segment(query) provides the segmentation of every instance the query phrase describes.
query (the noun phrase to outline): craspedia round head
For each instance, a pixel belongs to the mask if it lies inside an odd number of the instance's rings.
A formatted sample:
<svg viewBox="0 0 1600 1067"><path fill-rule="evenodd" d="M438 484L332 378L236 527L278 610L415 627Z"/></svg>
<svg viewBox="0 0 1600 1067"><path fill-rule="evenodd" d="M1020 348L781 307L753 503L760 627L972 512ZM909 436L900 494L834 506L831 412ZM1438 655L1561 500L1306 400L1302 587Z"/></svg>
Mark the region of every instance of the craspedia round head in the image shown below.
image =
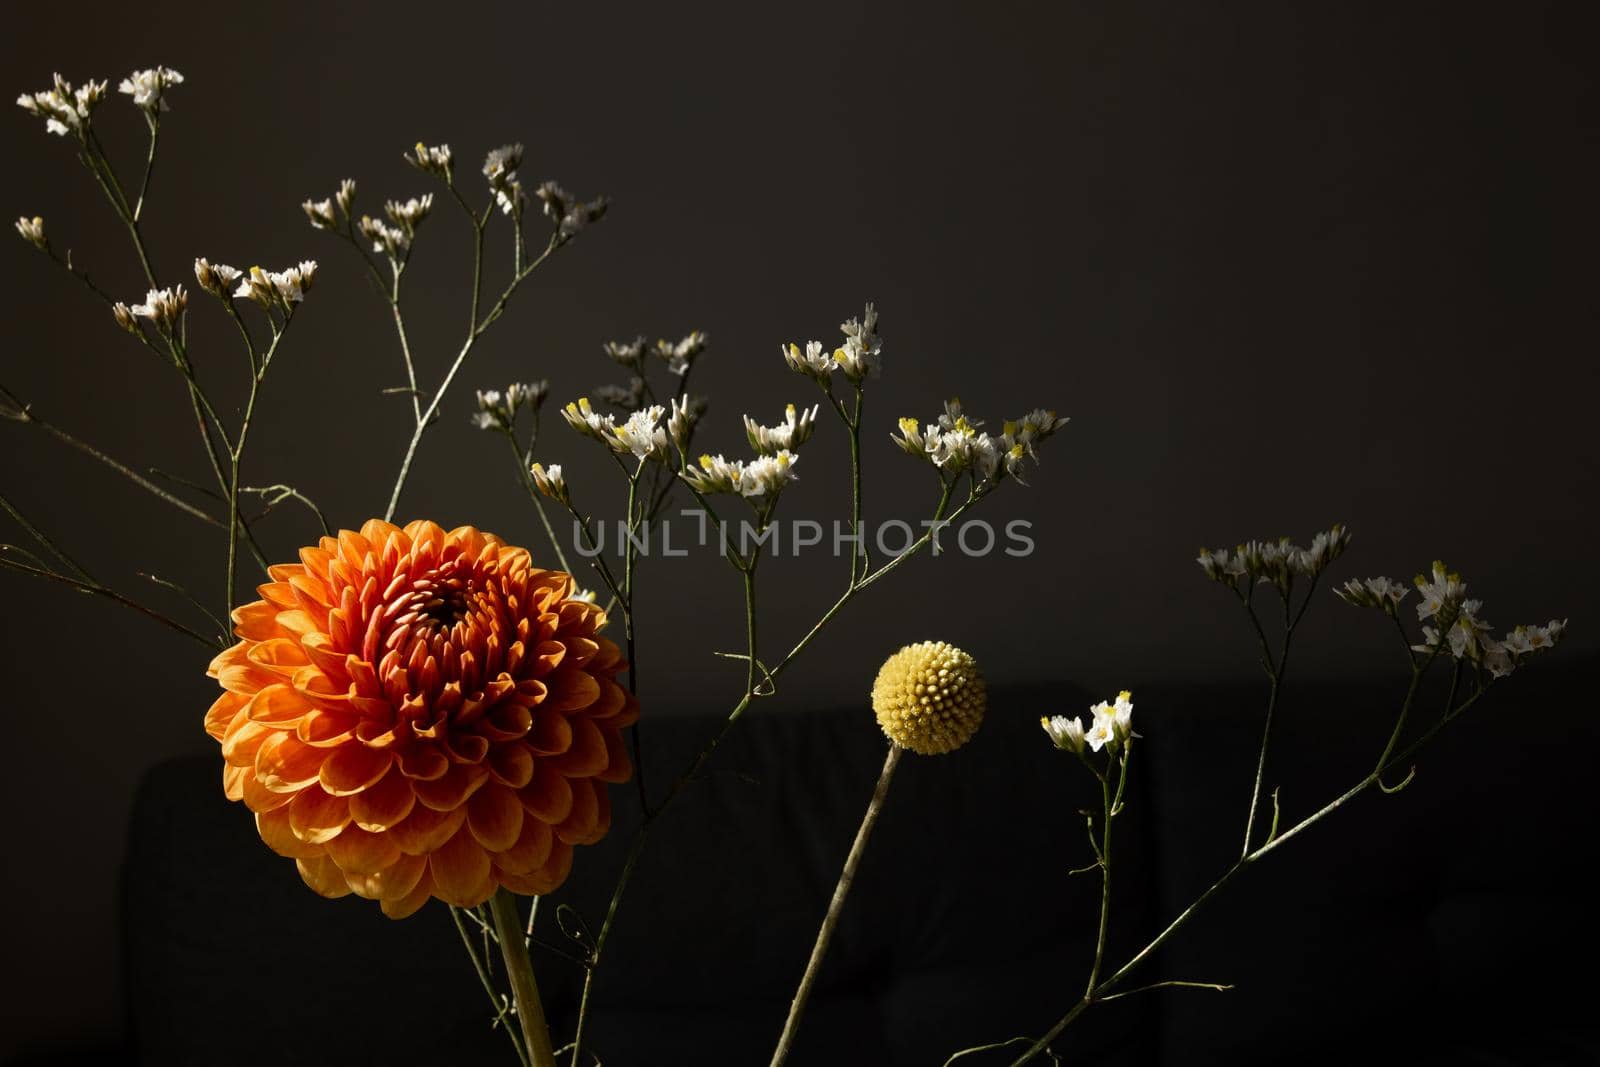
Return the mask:
<svg viewBox="0 0 1600 1067"><path fill-rule="evenodd" d="M925 641L905 646L887 659L878 673L872 692L872 704L879 725L893 743L922 755L949 753L967 742L979 728L986 706L986 687L974 657L945 642Z"/></svg>

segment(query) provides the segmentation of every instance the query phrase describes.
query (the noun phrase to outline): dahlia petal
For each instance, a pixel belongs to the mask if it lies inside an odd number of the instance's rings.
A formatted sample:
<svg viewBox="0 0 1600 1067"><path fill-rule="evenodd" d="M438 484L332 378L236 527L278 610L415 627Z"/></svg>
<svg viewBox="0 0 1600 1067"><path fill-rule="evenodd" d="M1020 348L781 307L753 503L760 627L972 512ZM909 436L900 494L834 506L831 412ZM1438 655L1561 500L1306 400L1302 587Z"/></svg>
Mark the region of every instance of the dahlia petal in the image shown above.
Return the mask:
<svg viewBox="0 0 1600 1067"><path fill-rule="evenodd" d="M260 813L273 811L286 806L291 802L296 794L288 793L276 793L266 789L257 780L252 767L241 767L242 801L253 812Z"/></svg>
<svg viewBox="0 0 1600 1067"><path fill-rule="evenodd" d="M609 678L596 678L601 693L596 701L584 711L584 715L592 719L604 719L615 715L625 707L628 694L622 687Z"/></svg>
<svg viewBox="0 0 1600 1067"><path fill-rule="evenodd" d="M450 759L455 763L480 764L489 751L489 742L487 738L474 733L461 733L448 730L442 738L442 745Z"/></svg>
<svg viewBox="0 0 1600 1067"><path fill-rule="evenodd" d="M305 547L299 550L299 557L305 572L320 579L324 578L328 575L329 567L332 557L329 552L319 547Z"/></svg>
<svg viewBox="0 0 1600 1067"><path fill-rule="evenodd" d="M567 751L551 758L552 765L568 778L587 778L600 773L606 769L609 763L609 755L603 733L597 725L585 717L576 717L570 721L573 740Z"/></svg>
<svg viewBox="0 0 1600 1067"><path fill-rule="evenodd" d="M309 613L301 609L279 610L276 616L277 625L292 636L294 640L301 641L310 634L322 632L318 620Z"/></svg>
<svg viewBox="0 0 1600 1067"><path fill-rule="evenodd" d="M241 709L224 737L221 753L227 763L239 766L254 766L259 756L259 751L269 739L282 732L250 721Z"/></svg>
<svg viewBox="0 0 1600 1067"><path fill-rule="evenodd" d="M290 815L287 809L280 809L270 812L257 812L255 818L256 826L263 841L272 851L284 857L300 859L320 857L324 852L321 846L303 841L294 835L290 822Z"/></svg>
<svg viewBox="0 0 1600 1067"><path fill-rule="evenodd" d="M292 734L282 731L270 731L270 735L260 743L254 762L256 776L264 787L275 792L295 792L317 781L321 764L327 755L323 750L306 744ZM250 727L266 729L252 723Z"/></svg>
<svg viewBox="0 0 1600 1067"><path fill-rule="evenodd" d="M330 637L324 634L315 632L305 636L301 641L301 645L311 664L315 666L336 686L342 689L349 685L349 676L345 666L347 651L335 645Z"/></svg>
<svg viewBox="0 0 1600 1067"><path fill-rule="evenodd" d="M340 869L326 855L313 858L296 858L296 865L305 883L320 895L332 899L339 898L350 894L351 890Z"/></svg>
<svg viewBox="0 0 1600 1067"><path fill-rule="evenodd" d="M370 541L359 533L348 530L341 530L338 534L338 553L340 558L353 567L360 567L364 558L372 551L372 546Z"/></svg>
<svg viewBox="0 0 1600 1067"><path fill-rule="evenodd" d="M244 797L243 784L243 777L248 772L246 768L224 763L223 774L224 796L231 801L242 801Z"/></svg>
<svg viewBox="0 0 1600 1067"><path fill-rule="evenodd" d="M527 746L519 742L498 744L492 748L486 762L492 778L501 784L519 789L528 784L533 775L534 759Z"/></svg>
<svg viewBox="0 0 1600 1067"><path fill-rule="evenodd" d="M608 765L604 771L598 772L595 776L598 780L615 784L625 782L631 777L633 769L631 759L620 732L607 724L600 727L604 736L608 755Z"/></svg>
<svg viewBox="0 0 1600 1067"><path fill-rule="evenodd" d="M434 888L431 877L425 868L420 878L412 890L403 896L395 899L383 898L379 903L384 914L391 919L403 919L413 914L434 895Z"/></svg>
<svg viewBox="0 0 1600 1067"><path fill-rule="evenodd" d="M411 812L416 800L415 794L407 778L396 768L391 768L384 777L370 787L348 798L353 821L364 829L375 832L389 829L404 820Z"/></svg>
<svg viewBox="0 0 1600 1067"><path fill-rule="evenodd" d="M289 578L288 583L294 596L294 606L309 611L318 616L324 616L330 607L329 591L321 580L306 573L302 568L299 573L293 575Z"/></svg>
<svg viewBox="0 0 1600 1067"><path fill-rule="evenodd" d="M566 639L569 655L568 662L571 666L581 668L586 667L599 650L598 644L590 638L577 636Z"/></svg>
<svg viewBox="0 0 1600 1067"><path fill-rule="evenodd" d="M388 832L396 844L404 852L411 855L424 855L435 850L456 833L466 819L466 810L461 808L446 812L439 812L421 805L415 805L407 817L390 828Z"/></svg>
<svg viewBox="0 0 1600 1067"><path fill-rule="evenodd" d="M382 869L368 873L361 873L345 870L346 881L355 893L367 899L386 900L399 900L410 894L426 872L428 864L427 858L422 856L410 856L402 854L391 864Z"/></svg>
<svg viewBox="0 0 1600 1067"><path fill-rule="evenodd" d="M326 853L343 871L368 874L384 869L401 858L401 851L387 833L374 833L351 824L325 845Z"/></svg>
<svg viewBox="0 0 1600 1067"><path fill-rule="evenodd" d="M278 620L279 607L263 600L240 605L229 614L234 626L233 632L238 638L255 641L261 641L283 636Z"/></svg>
<svg viewBox="0 0 1600 1067"><path fill-rule="evenodd" d="M342 745L353 739L354 729L362 721L353 715L332 713L319 708L313 708L295 725L295 734L301 741L310 746L325 749Z"/></svg>
<svg viewBox="0 0 1600 1067"><path fill-rule="evenodd" d="M222 741L230 724L238 713L248 702L248 698L241 694L224 691L213 704L206 714L204 722L206 731L214 740Z"/></svg>
<svg viewBox="0 0 1600 1067"><path fill-rule="evenodd" d="M564 668L555 672L548 680L552 694L547 700L545 706L560 711L571 711L583 709L594 703L600 695L600 687L594 677L584 671Z"/></svg>
<svg viewBox="0 0 1600 1067"><path fill-rule="evenodd" d="M447 757L432 744L417 744L399 753L399 765L402 772L406 777L416 780L435 780L444 776L449 770L451 765Z"/></svg>
<svg viewBox="0 0 1600 1067"><path fill-rule="evenodd" d="M295 837L308 844L323 845L339 835L352 820L348 801L343 796L331 796L318 787L312 786L295 793L287 809L289 827Z"/></svg>
<svg viewBox="0 0 1600 1067"><path fill-rule="evenodd" d="M461 526L450 531L446 536L446 545L456 547L467 559L477 559L483 552L489 543L485 535L472 526Z"/></svg>
<svg viewBox="0 0 1600 1067"><path fill-rule="evenodd" d="M526 737L527 744L535 754L542 756L553 756L567 751L573 743L573 727L566 717L545 707L541 707L533 714L533 723Z"/></svg>
<svg viewBox="0 0 1600 1067"><path fill-rule="evenodd" d="M489 856L464 827L440 848L428 856L429 870L435 886L435 894L447 902L462 907L471 907L483 902L484 897L477 895L490 874Z"/></svg>
<svg viewBox="0 0 1600 1067"><path fill-rule="evenodd" d="M369 748L358 743L347 743L335 749L322 764L319 776L323 789L334 795L346 796L360 792L375 784L387 774L394 758L388 751Z"/></svg>
<svg viewBox="0 0 1600 1067"><path fill-rule="evenodd" d="M589 778L569 779L573 798L573 805L568 817L554 828L557 838L569 844L588 844L598 839L595 834L599 819L599 805L596 796L596 787Z"/></svg>
<svg viewBox="0 0 1600 1067"><path fill-rule="evenodd" d="M288 583L293 576L303 574L303 567L298 564L277 564L268 566L268 576L276 583Z"/></svg>
<svg viewBox="0 0 1600 1067"><path fill-rule="evenodd" d="M420 802L427 807L443 811L461 807L488 779L488 770L480 765L452 764L444 775L433 780L419 779L413 781L413 788Z"/></svg>
<svg viewBox="0 0 1600 1067"><path fill-rule="evenodd" d="M526 895L544 895L552 892L564 882L571 870L573 851L570 845L557 841L552 845L551 855L543 866L526 874L514 874L502 871L500 875L501 884L511 891Z"/></svg>
<svg viewBox="0 0 1600 1067"><path fill-rule="evenodd" d="M622 651L616 643L602 636L597 636L593 639L598 647L595 657L588 663L588 668L592 671L620 670L621 666L616 666L622 658Z"/></svg>
<svg viewBox="0 0 1600 1067"><path fill-rule="evenodd" d="M268 602L281 609L288 610L298 606L298 602L294 595L293 588L285 581L275 581L257 586L256 591Z"/></svg>
<svg viewBox="0 0 1600 1067"><path fill-rule="evenodd" d="M549 825L541 820L532 817L523 819L517 839L510 847L495 854L492 858L497 867L503 871L514 874L527 874L547 863L554 840L554 835Z"/></svg>
<svg viewBox="0 0 1600 1067"><path fill-rule="evenodd" d="M292 676L297 669L308 664L309 660L299 643L287 638L274 638L251 645L248 654L250 662L280 678L286 679Z"/></svg>
<svg viewBox="0 0 1600 1067"><path fill-rule="evenodd" d="M518 704L500 703L479 721L478 730L492 741L502 742L524 737L532 726L532 714L528 707Z"/></svg>
<svg viewBox="0 0 1600 1067"><path fill-rule="evenodd" d="M277 725L292 725L313 708L290 686L280 682L264 687L250 700L247 710L251 720L259 723Z"/></svg>
<svg viewBox="0 0 1600 1067"><path fill-rule="evenodd" d="M543 760L537 760L533 777L529 784L519 791L518 795L526 811L536 818L553 826L562 823L569 815L573 806L573 791L569 782Z"/></svg>
<svg viewBox="0 0 1600 1067"><path fill-rule="evenodd" d="M393 524L384 520L375 518L365 521L359 531L361 537L365 539L372 547L383 546L402 533L401 529Z"/></svg>
<svg viewBox="0 0 1600 1067"><path fill-rule="evenodd" d="M534 649L535 672L542 676L552 672L559 667L567 652L566 645L558 640L541 641Z"/></svg>
<svg viewBox="0 0 1600 1067"><path fill-rule="evenodd" d="M517 840L521 830L524 813L515 791L492 781L476 792L467 803L469 829L474 838L488 851L497 852L510 848Z"/></svg>

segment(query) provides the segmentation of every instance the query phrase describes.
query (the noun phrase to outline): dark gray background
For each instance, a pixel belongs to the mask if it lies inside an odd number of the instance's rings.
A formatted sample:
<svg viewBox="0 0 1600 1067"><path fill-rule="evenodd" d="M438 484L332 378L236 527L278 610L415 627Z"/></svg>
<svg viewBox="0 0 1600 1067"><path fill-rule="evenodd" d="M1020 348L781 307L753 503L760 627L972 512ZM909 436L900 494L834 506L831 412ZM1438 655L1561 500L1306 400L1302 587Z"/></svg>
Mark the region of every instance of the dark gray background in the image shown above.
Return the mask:
<svg viewBox="0 0 1600 1067"><path fill-rule="evenodd" d="M870 298L881 308L887 372L869 393L868 518L926 515L931 482L885 440L896 415L930 417L947 394L993 420L1039 404L1072 416L1027 489L1006 489L985 512L1033 521L1034 557L919 559L855 605L786 685L776 708L863 700L876 662L900 642L934 636L964 645L998 682L1068 679L1105 692L1155 679L1234 677L1252 671L1250 641L1191 562L1195 547L1349 522L1358 540L1337 574L1410 574L1440 555L1465 572L1496 624L1575 616L1568 657L1592 654L1594 482L1596 147L1592 22L1577 6L1147 4L889 7L352 5L342 9L170 4L155 12L40 5L15 14L1 47L11 92L162 63L181 69L148 217L161 275L186 281L193 256L273 267L314 256L324 268L265 391L247 478L295 482L349 526L381 510L410 425L403 399L377 395L402 377L393 336L347 249L305 225L297 204L356 176L366 209L431 187L397 158L416 139L452 144L473 198L482 150L513 138L528 144L524 176L614 198L613 214L537 275L474 356L416 468L401 514L475 524L536 547L541 542L501 446L467 426L470 388L546 376L563 402L613 378L601 340L707 329L714 345L697 374L714 401L703 443L742 451L741 412L771 418L815 391L781 365L780 341L835 338L835 325ZM55 1036L115 1031L118 1023L114 900L127 801L143 768L169 754L207 749L199 721L214 692L197 647L118 608L0 573L7 723L6 955L30 968L0 1009L0 1053ZM8 333L1 379L53 420L136 465L205 474L179 382L31 248L15 240L4 251ZM106 578L133 590L151 569L218 600L219 538L31 429L6 424L0 489ZM737 580L705 553L644 565L640 657L646 715L730 703L738 667L708 655L741 639ZM12 214L44 215L52 240L130 303L144 288L111 216L64 143L16 109L7 121L0 198ZM413 329L425 380L437 380L466 313L467 247L462 220L441 209L425 226L412 277ZM1380 626L1329 598L1310 619L1299 665L1312 675L1372 671L1388 648ZM771 566L765 648L791 643L843 582L842 563L814 554ZM790 517L838 518L846 491L840 431L826 421L784 506ZM189 328L200 373L234 409L242 362L219 310L197 295ZM594 507L617 489L595 448L552 419L541 456L564 463ZM132 169L143 127L122 97L98 114L118 159ZM262 539L285 560L314 530L288 509L262 526ZM993 708L1028 717L1074 707Z"/></svg>

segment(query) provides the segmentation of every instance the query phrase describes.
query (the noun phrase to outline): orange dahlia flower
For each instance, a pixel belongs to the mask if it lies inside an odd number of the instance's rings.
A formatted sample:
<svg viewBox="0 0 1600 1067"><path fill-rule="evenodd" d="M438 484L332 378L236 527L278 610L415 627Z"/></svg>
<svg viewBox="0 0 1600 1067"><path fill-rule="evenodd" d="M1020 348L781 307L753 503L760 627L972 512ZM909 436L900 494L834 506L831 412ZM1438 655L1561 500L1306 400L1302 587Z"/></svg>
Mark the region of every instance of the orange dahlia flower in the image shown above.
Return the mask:
<svg viewBox="0 0 1600 1067"><path fill-rule="evenodd" d="M614 679L627 666L616 644L599 635L606 612L575 598L572 576L535 567L528 552L467 526L447 532L429 521L399 527L375 520L301 550L299 563L271 567L259 600L232 612L239 642L213 659L208 672L225 690L205 717L206 730L222 744L225 795L253 810L260 836L275 852L294 859L305 882L324 897L358 894L379 901L387 916L404 918L433 896L462 908L481 904L500 886L525 894L546 894L565 881L575 845L599 841L611 824L607 783L625 782L633 771L619 732L637 718L637 703Z"/></svg>

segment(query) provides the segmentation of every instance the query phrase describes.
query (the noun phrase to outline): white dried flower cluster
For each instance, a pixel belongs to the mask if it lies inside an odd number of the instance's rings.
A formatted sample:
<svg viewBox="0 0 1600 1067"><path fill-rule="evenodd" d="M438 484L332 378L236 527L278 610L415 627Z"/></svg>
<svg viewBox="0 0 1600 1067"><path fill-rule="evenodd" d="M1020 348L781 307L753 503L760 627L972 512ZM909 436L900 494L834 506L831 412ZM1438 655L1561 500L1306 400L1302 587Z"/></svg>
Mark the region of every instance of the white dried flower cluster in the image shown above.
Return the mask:
<svg viewBox="0 0 1600 1067"><path fill-rule="evenodd" d="M194 270L196 280L203 290L220 298L227 298L234 284L240 277L242 272L234 267L223 264L212 265L205 257L195 259Z"/></svg>
<svg viewBox="0 0 1600 1067"><path fill-rule="evenodd" d="M538 186L535 193L543 205L544 214L555 223L556 230L555 241L559 244L564 243L591 224L600 220L608 209L609 203L603 196L589 201L581 201L570 194L555 182L547 181Z"/></svg>
<svg viewBox="0 0 1600 1067"><path fill-rule="evenodd" d="M598 400L627 412L631 412L643 406L646 395L646 380L636 374L630 380L627 386L604 384L595 388L594 395Z"/></svg>
<svg viewBox="0 0 1600 1067"><path fill-rule="evenodd" d="M89 125L93 109L105 97L107 82L91 80L76 88L57 73L53 75L53 86L48 90L20 94L16 103L34 117L45 118L47 132L64 136L70 133L82 140Z"/></svg>
<svg viewBox="0 0 1600 1067"><path fill-rule="evenodd" d="M641 335L630 341L617 341L605 342L601 347L609 358L626 368L638 370L642 369L646 348L645 338Z"/></svg>
<svg viewBox="0 0 1600 1067"><path fill-rule="evenodd" d="M761 426L750 415L743 415L743 421L748 441L755 452L764 455L797 448L812 436L819 405L800 413L794 404L787 404L785 411L785 421L773 427Z"/></svg>
<svg viewBox="0 0 1600 1067"><path fill-rule="evenodd" d="M1269 582L1286 595L1296 576L1315 578L1348 547L1350 536L1343 524L1336 524L1327 531L1316 534L1309 547L1296 546L1287 536L1274 541L1249 541L1232 549L1212 550L1201 548L1196 560L1209 578L1239 590L1246 589L1254 581Z"/></svg>
<svg viewBox="0 0 1600 1067"><path fill-rule="evenodd" d="M1397 616L1399 603L1412 591L1406 583L1385 577L1373 577L1365 579L1350 579L1340 588L1333 590L1341 599L1356 606L1379 609L1391 616Z"/></svg>
<svg viewBox="0 0 1600 1067"><path fill-rule="evenodd" d="M48 250L48 241L45 234L43 219L37 216L31 218L24 216L18 218L14 225L16 230L22 238L40 250Z"/></svg>
<svg viewBox="0 0 1600 1067"><path fill-rule="evenodd" d="M570 504L569 491L563 475L561 465L553 464L546 468L540 463L534 462L530 468L530 473L537 489L546 496L562 504Z"/></svg>
<svg viewBox="0 0 1600 1067"><path fill-rule="evenodd" d="M767 501L774 499L795 477L792 470L798 458L786 449L773 454L761 456L749 461L729 460L721 455L702 455L698 462L699 469L690 466L683 476L698 493L726 493Z"/></svg>
<svg viewBox="0 0 1600 1067"><path fill-rule="evenodd" d="M784 359L791 369L825 384L835 369L841 370L858 387L869 376L876 377L881 371L882 340L877 331L877 314L874 304L868 303L861 319L852 318L839 326L845 338L843 344L827 355L821 342L809 341L803 350L793 342L780 346Z"/></svg>
<svg viewBox="0 0 1600 1067"><path fill-rule="evenodd" d="M391 221L405 231L410 236L414 236L417 228L432 210L433 194L429 193L419 197L414 197L403 202L396 200L385 201L385 212Z"/></svg>
<svg viewBox="0 0 1600 1067"><path fill-rule="evenodd" d="M169 88L184 82L184 76L175 70L162 66L136 71L121 81L118 88L121 93L131 96L135 104L152 115L169 109L165 99L165 91Z"/></svg>
<svg viewBox="0 0 1600 1067"><path fill-rule="evenodd" d="M402 259L410 246L411 236L407 231L397 226L392 226L363 214L357 225L361 234L371 242L373 251L386 254L391 260Z"/></svg>
<svg viewBox="0 0 1600 1067"><path fill-rule="evenodd" d="M148 290L145 301L126 309L131 315L150 320L162 333L170 334L175 331L187 305L187 294L182 284L175 287Z"/></svg>
<svg viewBox="0 0 1600 1067"><path fill-rule="evenodd" d="M255 265L243 276L233 294L235 299L249 299L266 310L276 306L287 310L302 301L312 285L318 268L316 262L308 260L281 271L269 272Z"/></svg>
<svg viewBox="0 0 1600 1067"><path fill-rule="evenodd" d="M302 202L302 209L313 227L319 229L333 230L338 228L338 219L335 213L332 198L319 201L308 199Z"/></svg>
<svg viewBox="0 0 1600 1067"><path fill-rule="evenodd" d="M1094 753L1106 749L1114 752L1132 736L1131 719L1133 704L1130 691L1123 690L1119 693L1114 701L1101 701L1090 707L1090 723L1087 728L1080 717L1068 718L1064 716L1041 717L1041 725L1056 748L1082 755L1086 744Z"/></svg>
<svg viewBox="0 0 1600 1067"><path fill-rule="evenodd" d="M357 185L354 179L343 179L335 195L335 199L341 211L347 218L351 217L354 199L357 189Z"/></svg>
<svg viewBox="0 0 1600 1067"><path fill-rule="evenodd" d="M917 419L907 417L899 420L900 433L889 435L896 446L910 455L922 457L935 465L948 477L970 470L983 482L996 481L1002 473L1026 485L1022 476L1026 459L1038 463L1038 446L1067 423L1052 411L1039 409L1005 423L1003 433L996 438L980 429L985 423L965 415L959 397L946 402L944 411L934 422L919 426Z"/></svg>
<svg viewBox="0 0 1600 1067"><path fill-rule="evenodd" d="M429 147L419 140L414 147L413 152L404 154L405 161L420 170L439 178L449 184L453 179L453 159L451 150L448 144Z"/></svg>
<svg viewBox="0 0 1600 1067"><path fill-rule="evenodd" d="M681 378L688 374L694 362L707 348L709 343L707 335L703 331L695 330L678 341L657 340L653 351L666 364L668 371Z"/></svg>
<svg viewBox="0 0 1600 1067"><path fill-rule="evenodd" d="M503 213L519 217L526 198L517 175L522 160L523 146L519 143L503 145L487 153L482 171Z"/></svg>
<svg viewBox="0 0 1600 1067"><path fill-rule="evenodd" d="M680 452L686 453L696 425L707 408L707 403L703 397L692 397L688 396L681 398L671 398L666 433Z"/></svg>
<svg viewBox="0 0 1600 1067"><path fill-rule="evenodd" d="M563 418L577 431L603 443L615 453L632 455L642 461L649 459L665 460L668 454L667 432L663 420L667 410L658 404L633 413L619 426L614 415L602 415L594 410L587 397L574 403L570 403L562 410Z"/></svg>
<svg viewBox="0 0 1600 1067"><path fill-rule="evenodd" d="M1466 598L1467 586L1459 574L1451 571L1441 561L1434 561L1430 575L1417 575L1413 581L1421 597L1416 609L1419 620L1432 620L1436 625L1422 626L1422 643L1412 646L1414 651L1436 655L1448 651L1453 658L1487 670L1497 679L1513 672L1525 656L1553 647L1564 636L1566 620L1553 620L1545 626L1527 624L1515 627L1502 638L1493 638L1490 624L1481 617L1482 601Z"/></svg>
<svg viewBox="0 0 1600 1067"><path fill-rule="evenodd" d="M480 390L476 392L477 410L472 417L473 424L478 428L508 431L512 430L521 411L526 408L536 411L548 397L549 383L545 379L530 383L512 383L503 390Z"/></svg>

